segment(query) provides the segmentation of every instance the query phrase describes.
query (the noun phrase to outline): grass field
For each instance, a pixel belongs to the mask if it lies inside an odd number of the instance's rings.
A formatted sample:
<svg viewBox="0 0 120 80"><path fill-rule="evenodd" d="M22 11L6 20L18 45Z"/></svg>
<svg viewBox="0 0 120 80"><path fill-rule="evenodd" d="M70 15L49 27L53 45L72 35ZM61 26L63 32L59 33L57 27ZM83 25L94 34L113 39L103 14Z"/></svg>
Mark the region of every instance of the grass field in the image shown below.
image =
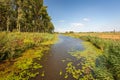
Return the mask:
<svg viewBox="0 0 120 80"><path fill-rule="evenodd" d="M120 32L112 33L113 32L109 33L111 32L106 32L102 33L104 32L99 32L93 33L87 32L89 33L70 33L66 34L69 35L73 36L74 34L74 37L87 36L93 36L101 38L107 39L120 40Z"/></svg>

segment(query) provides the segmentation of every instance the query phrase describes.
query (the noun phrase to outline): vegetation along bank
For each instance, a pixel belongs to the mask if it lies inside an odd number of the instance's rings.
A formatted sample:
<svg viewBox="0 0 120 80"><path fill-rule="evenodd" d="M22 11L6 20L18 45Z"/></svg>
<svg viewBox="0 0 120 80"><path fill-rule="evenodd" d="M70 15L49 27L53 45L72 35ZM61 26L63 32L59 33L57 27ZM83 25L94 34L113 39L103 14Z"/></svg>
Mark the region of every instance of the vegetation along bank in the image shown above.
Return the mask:
<svg viewBox="0 0 120 80"><path fill-rule="evenodd" d="M120 78L120 61L119 63L120 59L120 37L119 35L120 33L75 33L67 34L69 33L65 34L66 35L81 39L91 43L97 48L101 51L99 52L98 50L95 54L93 53L97 50L96 49L92 48L91 49L95 49L94 50L90 50L90 44L89 43L82 43L86 46L86 50L82 52L76 52L73 54L72 52L71 54L76 57L79 58L82 56L86 58L87 59L92 59L87 61L90 63L91 63L91 64L88 64L90 67L91 65L92 64L93 68L92 70L94 71L94 75L96 76L93 76L97 79L104 80L119 80ZM108 35L112 35L114 37L112 37ZM93 54L92 56L90 55ZM89 44L88 46L87 44L88 44ZM100 54L101 53L103 54ZM96 65L93 65L94 64Z"/></svg>

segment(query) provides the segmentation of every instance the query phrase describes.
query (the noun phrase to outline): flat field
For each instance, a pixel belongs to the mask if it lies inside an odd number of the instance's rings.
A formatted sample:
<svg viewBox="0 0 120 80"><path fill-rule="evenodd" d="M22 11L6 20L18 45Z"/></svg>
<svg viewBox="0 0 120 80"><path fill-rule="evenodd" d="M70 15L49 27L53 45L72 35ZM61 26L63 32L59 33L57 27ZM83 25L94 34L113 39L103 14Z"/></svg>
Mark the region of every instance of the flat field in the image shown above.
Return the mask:
<svg viewBox="0 0 120 80"><path fill-rule="evenodd" d="M120 40L120 32L112 33L114 32L109 33L111 32L103 32L99 33L101 32L92 33L88 32L89 33L77 33L71 34L73 33L67 35L73 35L77 37L82 36L93 36L101 38L107 39Z"/></svg>

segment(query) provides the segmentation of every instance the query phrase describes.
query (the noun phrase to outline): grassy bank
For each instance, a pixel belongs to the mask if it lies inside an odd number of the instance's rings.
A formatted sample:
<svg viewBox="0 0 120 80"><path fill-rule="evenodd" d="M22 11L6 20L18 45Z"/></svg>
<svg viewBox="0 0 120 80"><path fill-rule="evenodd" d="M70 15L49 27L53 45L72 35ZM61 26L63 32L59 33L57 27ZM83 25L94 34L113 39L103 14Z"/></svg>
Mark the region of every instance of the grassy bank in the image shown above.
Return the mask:
<svg viewBox="0 0 120 80"><path fill-rule="evenodd" d="M76 52L74 55L74 56L79 57L84 56L82 57L86 57L86 59L88 59L91 57L94 57L92 58L94 61L88 62L91 63L95 63L95 65L93 69L93 70L95 74L94 78L100 80L119 80L120 78L120 61L119 63L120 59L120 40L113 37L114 38L106 38L108 39L99 36L95 36L95 34L93 35L88 34L87 36L87 34L85 35L81 34L83 35L77 34L69 34L67 35L82 39L91 43L97 48L101 50L103 54L96 57L93 56L99 55L98 54L98 53L93 54L95 52L95 48L94 50L89 50L94 52L92 52L93 55L92 54L91 56L91 52L87 52L87 48L91 46L87 45L86 50L83 52ZM107 34L108 33L104 34L107 35ZM98 35L97 33L96 35Z"/></svg>
<svg viewBox="0 0 120 80"><path fill-rule="evenodd" d="M56 34L40 33L9 33L1 32L0 35L0 66L0 80L27 80L32 77L35 77L37 75L42 75L37 72L34 70L42 68L42 65L34 61L35 60L41 60L42 56L48 51L51 44L55 43L56 39L57 41L57 36Z"/></svg>
<svg viewBox="0 0 120 80"><path fill-rule="evenodd" d="M92 44L103 51L103 55L99 56L96 60L96 69L94 70L96 73L96 77L99 79L118 80L120 79L120 62L119 64L120 58L120 40L110 40L112 39L108 40L102 39L97 37L87 36L83 36L85 37L81 37L81 39L91 42Z"/></svg>

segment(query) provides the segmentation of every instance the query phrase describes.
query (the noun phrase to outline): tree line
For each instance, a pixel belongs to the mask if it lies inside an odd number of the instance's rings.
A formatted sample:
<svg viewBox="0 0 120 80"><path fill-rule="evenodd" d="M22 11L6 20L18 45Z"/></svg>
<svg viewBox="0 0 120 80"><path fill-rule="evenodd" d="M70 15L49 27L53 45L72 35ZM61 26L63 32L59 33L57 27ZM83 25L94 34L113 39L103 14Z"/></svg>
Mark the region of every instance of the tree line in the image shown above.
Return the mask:
<svg viewBox="0 0 120 80"><path fill-rule="evenodd" d="M48 32L52 33L54 29L54 26L51 21L51 17L48 14L47 10L47 6L44 6L43 3L45 1L41 0L0 0L0 31L11 31L26 32Z"/></svg>

